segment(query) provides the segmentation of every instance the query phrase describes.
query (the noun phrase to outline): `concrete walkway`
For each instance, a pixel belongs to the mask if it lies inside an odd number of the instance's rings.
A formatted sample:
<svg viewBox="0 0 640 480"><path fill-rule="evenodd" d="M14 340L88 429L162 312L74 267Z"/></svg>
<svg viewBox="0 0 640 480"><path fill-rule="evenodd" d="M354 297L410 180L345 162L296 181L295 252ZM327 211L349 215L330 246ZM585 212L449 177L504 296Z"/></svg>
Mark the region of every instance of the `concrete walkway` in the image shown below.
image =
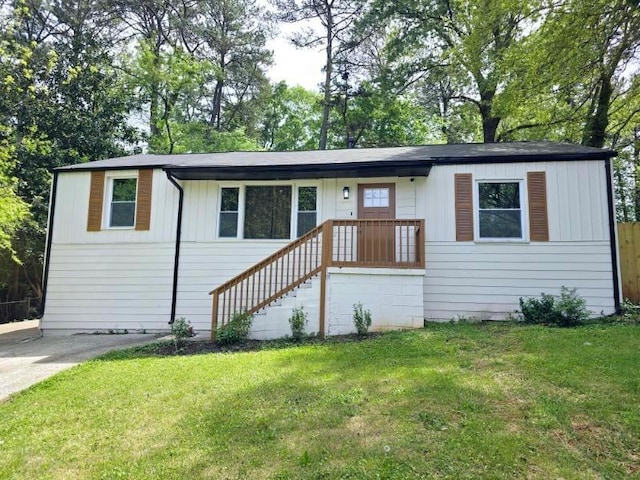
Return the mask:
<svg viewBox="0 0 640 480"><path fill-rule="evenodd" d="M74 335L41 337L37 320L20 322L0 325L0 402L13 393L20 391L60 371L112 350L157 341L158 335L144 334L104 335Z"/></svg>

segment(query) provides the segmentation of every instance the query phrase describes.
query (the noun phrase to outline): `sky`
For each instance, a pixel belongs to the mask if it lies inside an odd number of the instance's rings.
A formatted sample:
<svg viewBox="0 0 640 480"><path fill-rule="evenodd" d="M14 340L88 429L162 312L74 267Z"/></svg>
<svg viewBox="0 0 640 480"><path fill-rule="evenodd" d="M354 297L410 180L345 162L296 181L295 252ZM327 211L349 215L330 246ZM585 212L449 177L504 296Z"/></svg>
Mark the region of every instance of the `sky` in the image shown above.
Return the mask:
<svg viewBox="0 0 640 480"><path fill-rule="evenodd" d="M318 85L322 83L324 79L322 68L324 64L324 53L322 47L310 49L296 49L287 38L292 32L300 28L300 25L292 24L280 25L280 32L277 37L267 42L267 47L274 52L274 64L268 71L269 78L274 82L285 81L290 86L299 85L313 91L319 91Z"/></svg>

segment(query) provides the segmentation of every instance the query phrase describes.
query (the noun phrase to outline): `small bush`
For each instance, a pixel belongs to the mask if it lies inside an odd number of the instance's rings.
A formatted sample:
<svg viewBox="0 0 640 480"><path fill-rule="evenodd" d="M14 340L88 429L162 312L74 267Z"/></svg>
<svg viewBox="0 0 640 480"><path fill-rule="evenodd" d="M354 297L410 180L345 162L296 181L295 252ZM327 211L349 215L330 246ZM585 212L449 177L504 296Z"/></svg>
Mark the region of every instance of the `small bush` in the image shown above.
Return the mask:
<svg viewBox="0 0 640 480"><path fill-rule="evenodd" d="M353 321L358 335L365 335L367 334L372 322L371 318L371 314L369 310L365 310L362 303L358 303L353 305L354 312L353 317Z"/></svg>
<svg viewBox="0 0 640 480"><path fill-rule="evenodd" d="M183 317L175 319L171 326L171 334L173 335L174 343L176 350L184 346L185 340L193 335L193 329L189 321L188 321Z"/></svg>
<svg viewBox="0 0 640 480"><path fill-rule="evenodd" d="M557 323L557 312L555 306L555 298L553 295L542 293L540 299L536 298L519 299L520 309L519 313L522 321L528 324L553 324Z"/></svg>
<svg viewBox="0 0 640 480"><path fill-rule="evenodd" d="M227 345L239 343L247 339L252 323L253 317L246 312L242 312L238 313L234 313L230 321L216 330L216 343L223 345Z"/></svg>
<svg viewBox="0 0 640 480"><path fill-rule="evenodd" d="M293 308L291 318L290 316L289 321L292 333L292 337L295 341L299 341L306 337L306 333L305 331L307 323L307 313L303 311L303 306L299 307Z"/></svg>
<svg viewBox="0 0 640 480"><path fill-rule="evenodd" d="M520 299L520 319L526 323L533 324L546 324L566 327L578 325L586 321L589 317L590 312L586 308L586 301L577 294L577 288L570 289L563 286L559 297L554 297L553 295L542 293L540 299L536 298Z"/></svg>

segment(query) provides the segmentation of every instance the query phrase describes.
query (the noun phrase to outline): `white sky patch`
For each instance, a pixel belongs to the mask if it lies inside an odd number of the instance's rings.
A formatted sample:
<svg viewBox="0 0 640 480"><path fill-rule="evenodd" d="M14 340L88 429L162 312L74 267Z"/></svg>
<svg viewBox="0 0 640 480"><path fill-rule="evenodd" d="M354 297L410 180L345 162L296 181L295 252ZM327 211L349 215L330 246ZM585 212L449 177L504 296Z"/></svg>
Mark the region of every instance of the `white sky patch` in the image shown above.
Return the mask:
<svg viewBox="0 0 640 480"><path fill-rule="evenodd" d="M288 38L293 32L300 31L304 25L309 25L309 22L299 22L292 24L279 23L279 34L267 42L267 48L274 52L273 63L272 67L268 69L267 74L273 83L285 80L288 86L298 85L313 91L319 91L319 86L324 80L324 74L322 70L325 60L325 51L322 45L312 48L297 49Z"/></svg>

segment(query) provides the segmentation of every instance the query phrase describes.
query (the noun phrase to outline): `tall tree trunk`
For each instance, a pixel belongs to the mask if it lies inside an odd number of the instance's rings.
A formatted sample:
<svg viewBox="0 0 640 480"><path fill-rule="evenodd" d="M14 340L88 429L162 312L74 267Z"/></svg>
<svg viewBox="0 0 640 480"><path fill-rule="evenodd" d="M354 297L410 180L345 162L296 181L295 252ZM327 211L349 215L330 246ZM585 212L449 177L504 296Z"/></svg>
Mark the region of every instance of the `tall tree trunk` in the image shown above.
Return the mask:
<svg viewBox="0 0 640 480"><path fill-rule="evenodd" d="M326 148L328 132L328 126L331 102L331 82L333 62L332 51L333 29L333 18L330 5L327 5L327 14L326 39L327 43L326 48L326 57L325 74L324 91L323 110L319 143L319 150L325 150Z"/></svg>
<svg viewBox="0 0 640 480"><path fill-rule="evenodd" d="M159 82L156 80L150 89L150 109L149 124L150 138L153 139L161 136L161 129L159 125L160 121L160 91ZM154 72L158 72L160 68L160 54L162 45L160 33L156 33L155 35L151 35L149 39L154 42L154 49L153 66Z"/></svg>
<svg viewBox="0 0 640 480"><path fill-rule="evenodd" d="M635 221L640 221L640 130L636 129L634 131L633 153L632 162L634 170L634 207Z"/></svg>
<svg viewBox="0 0 640 480"><path fill-rule="evenodd" d="M221 131L221 105L222 99L223 81L219 79L216 83L214 90L213 105L213 109L210 123L217 131Z"/></svg>
<svg viewBox="0 0 640 480"><path fill-rule="evenodd" d="M497 131L501 118L492 115L492 102L495 94L492 90L487 92L480 92L480 100L479 109L481 117L483 132L483 143L495 143Z"/></svg>
<svg viewBox="0 0 640 480"><path fill-rule="evenodd" d="M607 129L609 121L609 106L613 92L613 88L610 75L602 75L600 82L600 86L599 93L596 100L596 107L593 114L587 119L584 130L582 144L588 146L599 148L603 148L605 143Z"/></svg>

